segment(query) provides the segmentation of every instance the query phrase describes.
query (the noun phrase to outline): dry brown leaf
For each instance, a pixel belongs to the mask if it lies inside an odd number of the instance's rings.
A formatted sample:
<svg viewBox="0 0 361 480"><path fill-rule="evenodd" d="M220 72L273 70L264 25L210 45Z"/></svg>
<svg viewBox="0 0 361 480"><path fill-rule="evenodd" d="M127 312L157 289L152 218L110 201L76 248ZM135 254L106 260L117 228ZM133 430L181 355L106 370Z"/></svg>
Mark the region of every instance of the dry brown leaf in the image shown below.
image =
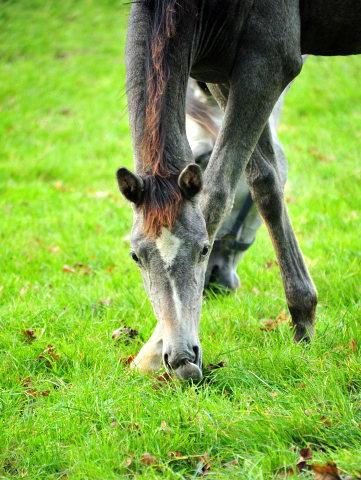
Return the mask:
<svg viewBox="0 0 361 480"><path fill-rule="evenodd" d="M23 331L21 331L21 334L25 336L24 342L28 343L33 341L36 339L35 330L31 329Z"/></svg>
<svg viewBox="0 0 361 480"><path fill-rule="evenodd" d="M117 268L116 266L112 265L106 268L106 272L110 272L109 273L116 268Z"/></svg>
<svg viewBox="0 0 361 480"><path fill-rule="evenodd" d="M296 447L297 446L294 445L290 446L288 450L292 452L295 452L296 451Z"/></svg>
<svg viewBox="0 0 361 480"><path fill-rule="evenodd" d="M278 477L284 478L286 477L293 476L294 474L294 472L292 468L288 468L286 471L285 473L285 471L281 471L278 475Z"/></svg>
<svg viewBox="0 0 361 480"><path fill-rule="evenodd" d="M120 362L125 365L128 366L129 366L131 362L135 359L138 354L134 354L132 355L131 355L126 359L122 357L121 359L120 357Z"/></svg>
<svg viewBox="0 0 361 480"><path fill-rule="evenodd" d="M303 461L305 460L306 461L311 459L313 455L311 449L308 447L304 448L302 448L299 452L301 458L299 459Z"/></svg>
<svg viewBox="0 0 361 480"><path fill-rule="evenodd" d="M353 353L356 353L357 352L356 341L357 340L353 339L349 342L348 346L352 349Z"/></svg>
<svg viewBox="0 0 361 480"><path fill-rule="evenodd" d="M52 253L58 253L60 250L61 249L57 246L53 246L55 247L49 247L48 250Z"/></svg>
<svg viewBox="0 0 361 480"><path fill-rule="evenodd" d="M152 465L156 463L156 458L147 452L146 452L142 454L140 461L143 465L148 465L148 466Z"/></svg>
<svg viewBox="0 0 361 480"><path fill-rule="evenodd" d="M278 266L278 262L271 258L270 260L266 262L265 267L266 269L271 270L272 270L273 266Z"/></svg>
<svg viewBox="0 0 361 480"><path fill-rule="evenodd" d="M82 273L84 275L90 275L91 273L91 269L92 269L91 265L87 265L80 262L78 262L74 264L74 268L77 268L81 274Z"/></svg>
<svg viewBox="0 0 361 480"><path fill-rule="evenodd" d="M110 424L113 428L116 427L117 423L117 421L116 420L112 420Z"/></svg>
<svg viewBox="0 0 361 480"><path fill-rule="evenodd" d="M260 328L261 331L268 331L268 332L272 331L277 327L272 319L262 319L259 321L263 322L263 326L261 327Z"/></svg>
<svg viewBox="0 0 361 480"><path fill-rule="evenodd" d="M156 382L152 387L154 390L158 390L165 387L167 385L174 387L173 381L173 377L169 374L166 372L162 374L158 376L159 375L153 375L153 379L154 378Z"/></svg>
<svg viewBox="0 0 361 480"><path fill-rule="evenodd" d="M322 422L323 421L322 423L327 424L325 425L331 426L331 422L327 420L326 416L322 415L321 418Z"/></svg>
<svg viewBox="0 0 361 480"><path fill-rule="evenodd" d="M290 315L287 315L284 308L276 317L276 322L279 323L287 323L290 319Z"/></svg>
<svg viewBox="0 0 361 480"><path fill-rule="evenodd" d="M327 462L322 466L318 464L313 464L309 466L309 470L313 471L315 480L341 480L341 479L338 472L337 465L332 461L328 461L330 462Z"/></svg>
<svg viewBox="0 0 361 480"><path fill-rule="evenodd" d="M77 272L74 269L69 266L65 264L63 266L63 273L70 273L74 274Z"/></svg>
<svg viewBox="0 0 361 480"><path fill-rule="evenodd" d="M290 195L289 195L285 197L286 203L294 203L296 202L295 198L292 194Z"/></svg>
<svg viewBox="0 0 361 480"><path fill-rule="evenodd" d="M117 341L115 342L118 343L123 342L126 344L130 344L129 339L134 339L139 334L138 330L132 329L131 328L124 325L116 330L112 332L112 339Z"/></svg>
<svg viewBox="0 0 361 480"><path fill-rule="evenodd" d="M129 467L130 466L132 462L132 458L128 458L126 461L126 467Z"/></svg>
<svg viewBox="0 0 361 480"><path fill-rule="evenodd" d="M161 428L167 428L168 427L167 423L163 420L161 422Z"/></svg>
<svg viewBox="0 0 361 480"><path fill-rule="evenodd" d="M104 300L101 299L99 302L100 305L109 306L113 306L113 302L111 298L110 297L106 297L108 298ZM121 320L122 323L125 320Z"/></svg>
<svg viewBox="0 0 361 480"><path fill-rule="evenodd" d="M225 362L220 362L216 364L210 364L204 369L207 371L217 370L217 369L225 367L228 364Z"/></svg>

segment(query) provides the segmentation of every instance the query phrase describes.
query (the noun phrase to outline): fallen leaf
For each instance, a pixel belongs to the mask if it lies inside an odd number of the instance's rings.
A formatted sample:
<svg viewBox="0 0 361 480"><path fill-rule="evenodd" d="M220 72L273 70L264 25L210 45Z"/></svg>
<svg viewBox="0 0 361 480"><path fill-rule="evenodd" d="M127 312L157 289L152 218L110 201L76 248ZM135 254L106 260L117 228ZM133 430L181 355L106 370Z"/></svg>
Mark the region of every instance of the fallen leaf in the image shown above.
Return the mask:
<svg viewBox="0 0 361 480"><path fill-rule="evenodd" d="M261 327L260 328L261 331L271 331L275 329L276 327L276 326L273 320L271 319L268 320L264 319L259 320L265 324Z"/></svg>
<svg viewBox="0 0 361 480"><path fill-rule="evenodd" d="M74 269L69 266L65 264L63 266L63 273L70 273L74 274L77 272Z"/></svg>
<svg viewBox="0 0 361 480"><path fill-rule="evenodd" d="M24 342L29 343L35 340L36 339L35 330L31 329L23 331L21 331L21 334L25 336Z"/></svg>
<svg viewBox="0 0 361 480"><path fill-rule="evenodd" d="M116 266L112 265L106 268L107 273L108 272L110 272L116 268L118 268Z"/></svg>
<svg viewBox="0 0 361 480"><path fill-rule="evenodd" d="M156 463L156 458L147 452L145 452L141 457L140 461L143 465L147 465L149 466Z"/></svg>
<svg viewBox="0 0 361 480"><path fill-rule="evenodd" d="M173 377L172 377L166 372L160 375L153 375L153 377L156 382L153 386L152 388L155 390L157 390L165 387L166 384L172 384L173 382Z"/></svg>
<svg viewBox="0 0 361 480"><path fill-rule="evenodd" d="M312 458L313 455L311 449L308 447L304 448L302 448L299 452L301 458L300 459L302 458L302 462L304 460L306 461Z"/></svg>
<svg viewBox="0 0 361 480"><path fill-rule="evenodd" d="M287 323L290 319L291 318L289 314L288 316L285 311L285 309L283 309L276 317L276 322L279 323Z"/></svg>
<svg viewBox="0 0 361 480"><path fill-rule="evenodd" d="M216 364L210 364L204 369L207 371L217 370L217 369L225 367L228 364L225 362L220 362Z"/></svg>
<svg viewBox="0 0 361 480"><path fill-rule="evenodd" d="M331 426L331 422L329 420L328 422L326 416L322 415L321 418L322 422L323 421L322 423L327 424L325 425Z"/></svg>
<svg viewBox="0 0 361 480"><path fill-rule="evenodd" d="M126 461L126 467L129 467L131 465L132 461L131 457L130 459L129 457Z"/></svg>
<svg viewBox="0 0 361 480"><path fill-rule="evenodd" d="M129 339L134 339L139 334L138 330L132 329L131 328L124 325L116 330L112 332L112 339L117 341L114 343L119 343L121 342L126 344L130 343Z"/></svg>
<svg viewBox="0 0 361 480"><path fill-rule="evenodd" d="M117 421L116 420L112 420L110 424L113 428L116 427L117 423Z"/></svg>
<svg viewBox="0 0 361 480"><path fill-rule="evenodd" d="M60 248L57 246L53 246L55 247L50 247L48 248L51 253L56 253L60 251Z"/></svg>
<svg viewBox="0 0 361 480"><path fill-rule="evenodd" d="M265 267L267 269L271 271L274 266L278 266L278 262L271 258L270 260L266 262Z"/></svg>
<svg viewBox="0 0 361 480"><path fill-rule="evenodd" d="M32 387L31 386L31 381L30 377L26 377L24 381L24 384L23 385L28 388ZM21 376L20 379L21 381Z"/></svg>
<svg viewBox="0 0 361 480"><path fill-rule="evenodd" d="M87 265L80 262L78 262L74 264L74 268L76 268L84 275L90 275L91 273L91 269L92 269L91 265Z"/></svg>
<svg viewBox="0 0 361 480"><path fill-rule="evenodd" d="M108 296L106 300L100 300L99 303L101 305L107 306L111 306L113 305L113 301Z"/></svg>
<svg viewBox="0 0 361 480"><path fill-rule="evenodd" d="M293 476L294 474L294 472L292 468L289 468L285 471L281 471L278 475L279 477L284 478L289 476Z"/></svg>
<svg viewBox="0 0 361 480"><path fill-rule="evenodd" d="M293 195L289 195L285 197L286 203L295 203L296 201L294 196Z"/></svg>
<svg viewBox="0 0 361 480"><path fill-rule="evenodd" d="M356 341L357 340L353 339L349 342L348 346L352 349L353 353L356 353L357 351L356 345Z"/></svg>
<svg viewBox="0 0 361 480"><path fill-rule="evenodd" d="M67 108L64 108L60 110L60 113L65 116L71 116L72 114L71 110Z"/></svg>
<svg viewBox="0 0 361 480"><path fill-rule="evenodd" d="M166 422L163 420L161 422L161 428L167 428L168 427Z"/></svg>
<svg viewBox="0 0 361 480"><path fill-rule="evenodd" d="M288 450L292 452L295 452L296 451L296 447L297 446L293 445L291 447L290 446Z"/></svg>
<svg viewBox="0 0 361 480"><path fill-rule="evenodd" d="M125 365L128 366L129 366L131 362L135 359L138 354L134 354L132 355L131 355L126 359L122 357L121 359L120 357L120 362Z"/></svg>
<svg viewBox="0 0 361 480"><path fill-rule="evenodd" d="M322 466L318 464L313 464L309 466L309 470L313 471L314 473L314 479L317 480L341 480L337 469L337 465L332 461L328 461Z"/></svg>

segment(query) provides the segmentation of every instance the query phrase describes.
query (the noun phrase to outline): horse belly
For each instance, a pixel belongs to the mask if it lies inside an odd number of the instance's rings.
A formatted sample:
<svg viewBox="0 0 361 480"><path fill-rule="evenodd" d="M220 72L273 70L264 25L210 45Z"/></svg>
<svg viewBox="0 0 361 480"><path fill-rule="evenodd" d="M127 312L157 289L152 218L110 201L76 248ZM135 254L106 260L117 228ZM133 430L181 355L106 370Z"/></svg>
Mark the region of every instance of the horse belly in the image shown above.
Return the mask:
<svg viewBox="0 0 361 480"><path fill-rule="evenodd" d="M361 54L361 0L301 0L300 4L301 24L301 49L304 54L322 55L327 56Z"/></svg>

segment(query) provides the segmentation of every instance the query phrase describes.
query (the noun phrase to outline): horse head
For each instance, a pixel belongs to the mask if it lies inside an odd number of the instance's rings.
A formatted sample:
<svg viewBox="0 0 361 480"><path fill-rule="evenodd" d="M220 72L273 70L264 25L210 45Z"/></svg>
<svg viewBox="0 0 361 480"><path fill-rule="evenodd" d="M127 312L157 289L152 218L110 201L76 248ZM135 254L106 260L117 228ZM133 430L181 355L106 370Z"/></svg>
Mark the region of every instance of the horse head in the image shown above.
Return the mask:
<svg viewBox="0 0 361 480"><path fill-rule="evenodd" d="M205 275L208 257L211 249L204 219L199 204L199 193L202 188L202 172L197 164L189 164L179 174L177 182L182 196L179 214L173 225L161 225L150 233L146 228L147 222L145 204L147 197L147 189L152 187L145 179L124 168L117 170L117 179L119 188L124 197L131 202L134 213L134 219L130 244L132 257L142 274L145 289L152 304L158 323L158 336L143 348L136 362L139 368L144 371L158 370L161 366L160 357L168 371L183 380L191 379L198 380L202 377L202 351L198 335Z"/></svg>

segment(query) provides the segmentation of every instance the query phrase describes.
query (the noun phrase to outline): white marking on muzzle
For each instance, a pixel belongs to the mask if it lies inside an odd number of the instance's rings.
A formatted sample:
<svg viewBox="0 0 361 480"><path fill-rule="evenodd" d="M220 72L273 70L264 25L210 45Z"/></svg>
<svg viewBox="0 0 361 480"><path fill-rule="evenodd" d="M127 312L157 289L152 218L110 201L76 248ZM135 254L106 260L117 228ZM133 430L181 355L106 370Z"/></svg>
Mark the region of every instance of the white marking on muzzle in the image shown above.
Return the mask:
<svg viewBox="0 0 361 480"><path fill-rule="evenodd" d="M182 318L182 304L178 294L177 289L175 283L173 279L170 279L170 281L172 288L172 294L178 321L179 322L181 322Z"/></svg>
<svg viewBox="0 0 361 480"><path fill-rule="evenodd" d="M156 245L160 253L162 259L168 268L172 265L175 258L176 257L182 241L178 238L167 229L163 227L160 236L156 240Z"/></svg>

